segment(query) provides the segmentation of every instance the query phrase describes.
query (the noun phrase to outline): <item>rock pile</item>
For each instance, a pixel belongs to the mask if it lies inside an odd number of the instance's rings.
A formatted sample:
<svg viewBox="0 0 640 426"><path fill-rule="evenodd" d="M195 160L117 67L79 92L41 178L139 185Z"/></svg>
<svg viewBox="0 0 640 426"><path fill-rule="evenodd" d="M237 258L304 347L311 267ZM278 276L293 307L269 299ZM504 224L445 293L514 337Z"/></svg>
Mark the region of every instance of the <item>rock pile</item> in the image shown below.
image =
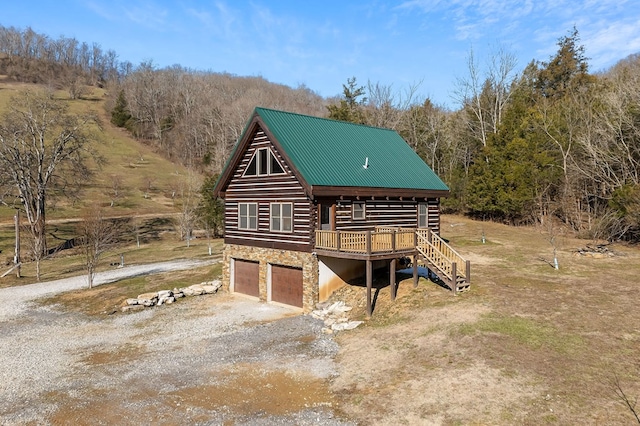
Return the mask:
<svg viewBox="0 0 640 426"><path fill-rule="evenodd" d="M221 280L214 280L216 281L206 282L179 289L175 288L172 290L161 290L157 292L146 293L138 295L137 298L130 298L126 300L121 308L122 313L134 310L141 310L147 307L157 306L174 303L177 299L189 296L193 296L216 293L222 285Z"/></svg>
<svg viewBox="0 0 640 426"><path fill-rule="evenodd" d="M337 331L350 330L355 328L360 325L363 321L349 321L347 314L353 307L347 306L342 300L331 304L326 302L316 304L317 309L313 311L311 315L316 318L324 320L325 327L321 330L325 333L330 334Z"/></svg>

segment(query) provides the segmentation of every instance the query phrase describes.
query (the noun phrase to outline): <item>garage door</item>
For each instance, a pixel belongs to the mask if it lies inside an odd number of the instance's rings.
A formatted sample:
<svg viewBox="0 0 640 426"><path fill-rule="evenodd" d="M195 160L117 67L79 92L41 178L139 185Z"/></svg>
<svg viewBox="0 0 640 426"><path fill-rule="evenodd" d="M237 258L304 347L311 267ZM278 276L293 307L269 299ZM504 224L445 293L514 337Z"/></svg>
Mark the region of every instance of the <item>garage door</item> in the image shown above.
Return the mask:
<svg viewBox="0 0 640 426"><path fill-rule="evenodd" d="M301 268L297 268L284 266L272 265L271 272L271 300L277 302L298 307L303 307L303 276Z"/></svg>
<svg viewBox="0 0 640 426"><path fill-rule="evenodd" d="M237 292L257 297L259 297L259 263L250 261L236 259L234 262L234 292Z"/></svg>

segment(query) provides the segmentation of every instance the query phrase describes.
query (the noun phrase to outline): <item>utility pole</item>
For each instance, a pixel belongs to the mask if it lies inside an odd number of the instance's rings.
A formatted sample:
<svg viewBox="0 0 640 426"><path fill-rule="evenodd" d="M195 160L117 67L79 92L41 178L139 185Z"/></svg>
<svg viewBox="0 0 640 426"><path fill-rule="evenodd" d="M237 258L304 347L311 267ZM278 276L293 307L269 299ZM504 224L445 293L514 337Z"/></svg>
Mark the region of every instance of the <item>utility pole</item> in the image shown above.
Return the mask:
<svg viewBox="0 0 640 426"><path fill-rule="evenodd" d="M20 253L20 211L16 209L16 213L14 217L15 227L15 235L16 239L15 246L15 252L14 263L16 270L16 274L17 278L21 278L21 269L20 264L21 266Z"/></svg>

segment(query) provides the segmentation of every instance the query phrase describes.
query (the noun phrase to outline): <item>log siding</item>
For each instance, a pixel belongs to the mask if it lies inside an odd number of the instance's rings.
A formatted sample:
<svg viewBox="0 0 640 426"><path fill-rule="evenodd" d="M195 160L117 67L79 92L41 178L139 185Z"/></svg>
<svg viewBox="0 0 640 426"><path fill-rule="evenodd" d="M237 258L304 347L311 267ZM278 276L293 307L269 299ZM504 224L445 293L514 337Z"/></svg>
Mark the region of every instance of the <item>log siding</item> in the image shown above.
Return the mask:
<svg viewBox="0 0 640 426"><path fill-rule="evenodd" d="M254 133L250 144L233 175L225 194L225 241L241 244L288 249L311 251L311 216L312 204L308 198L303 187L281 155L261 129L257 129ZM245 171L256 151L262 148L269 148L284 170L285 174L259 175L245 176ZM271 232L271 203L292 203L292 230L287 232L279 231ZM238 229L238 203L253 202L258 204L258 225L257 230L246 230Z"/></svg>
<svg viewBox="0 0 640 426"><path fill-rule="evenodd" d="M419 201L409 200L335 200L335 230L346 231L360 231L373 230L378 226L413 228L417 228L418 224L418 205ZM440 229L439 212L439 198L430 198L419 202L427 203L427 217L428 227L438 234ZM365 202L365 220L352 219L352 202ZM324 200L325 203L331 203L327 200Z"/></svg>

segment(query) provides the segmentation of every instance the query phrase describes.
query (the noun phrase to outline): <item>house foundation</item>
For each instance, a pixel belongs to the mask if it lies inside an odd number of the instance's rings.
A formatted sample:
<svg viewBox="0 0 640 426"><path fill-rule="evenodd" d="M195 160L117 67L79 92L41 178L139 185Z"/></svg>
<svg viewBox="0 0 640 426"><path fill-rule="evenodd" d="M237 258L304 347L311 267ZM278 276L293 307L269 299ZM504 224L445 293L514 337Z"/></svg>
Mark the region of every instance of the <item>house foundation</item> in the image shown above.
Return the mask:
<svg viewBox="0 0 640 426"><path fill-rule="evenodd" d="M301 281L299 285L296 278L291 284L294 292L301 290L301 307L304 313L308 313L312 311L319 300L319 290L318 279L319 271L317 258L313 253L231 244L225 244L223 252L223 288L227 291L234 292L238 291L235 284L237 279L247 279L236 275L242 272L237 272L234 267L237 263L246 261L256 263L258 272L255 278L257 287L257 298L262 301L279 303L275 289L280 283L274 281L274 272L277 267L286 267L301 270ZM297 289L298 285L302 288Z"/></svg>

